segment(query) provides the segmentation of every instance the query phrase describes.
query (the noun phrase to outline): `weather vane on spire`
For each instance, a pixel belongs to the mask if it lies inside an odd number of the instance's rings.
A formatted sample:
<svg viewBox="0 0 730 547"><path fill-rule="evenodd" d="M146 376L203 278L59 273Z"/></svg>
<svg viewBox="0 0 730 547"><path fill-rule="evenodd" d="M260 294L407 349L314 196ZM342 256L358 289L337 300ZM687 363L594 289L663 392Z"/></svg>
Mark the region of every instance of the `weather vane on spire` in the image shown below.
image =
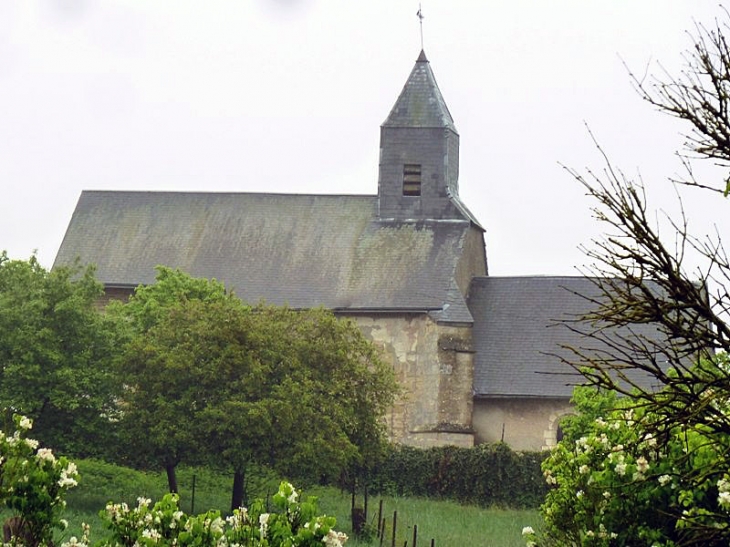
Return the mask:
<svg viewBox="0 0 730 547"><path fill-rule="evenodd" d="M420 30L421 46L422 51L424 47L423 34L423 21L424 17L422 13L421 5L419 2L419 8L417 14L418 19L419 18Z"/></svg>

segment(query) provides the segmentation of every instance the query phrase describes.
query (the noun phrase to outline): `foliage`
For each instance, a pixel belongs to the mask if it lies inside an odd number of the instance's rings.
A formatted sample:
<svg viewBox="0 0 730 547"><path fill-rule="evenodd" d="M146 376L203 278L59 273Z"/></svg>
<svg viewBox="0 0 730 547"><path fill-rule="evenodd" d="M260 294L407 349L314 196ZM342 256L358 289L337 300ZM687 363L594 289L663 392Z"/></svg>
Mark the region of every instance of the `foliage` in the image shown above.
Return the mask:
<svg viewBox="0 0 730 547"><path fill-rule="evenodd" d="M560 425L564 435L563 438L568 444L577 440L593 427L593 423L598 419L602 419L619 406L617 392L597 389L592 387L579 385L574 388L571 403L577 412L564 416L561 420Z"/></svg>
<svg viewBox="0 0 730 547"><path fill-rule="evenodd" d="M131 324L134 331L139 332L145 332L164 319L175 305L188 301L219 302L232 298L220 281L192 277L180 270L158 265L155 283L150 285L142 285L136 288L128 302L124 303L117 301L112 302L107 309L110 313L123 315Z"/></svg>
<svg viewBox="0 0 730 547"><path fill-rule="evenodd" d="M725 478L730 469L730 415L727 405L730 395L730 325L726 322L730 304L730 262L719 237L694 238L686 218L670 219L660 230L653 213L648 210L644 189L615 168L604 153L605 167L601 173L569 171L596 201L595 217L605 225L607 234L586 251L592 265L589 272L599 295L584 295L594 310L568 325L585 336L585 342L564 361L582 373L588 382L601 390L623 395L624 412L633 412L633 419L621 419L620 411L610 412L605 425L596 421L577 444L561 444L545 468L557 486L545 507L552 540L562 544L609 544L610 538L598 538L601 523L609 534L617 533L627 545L724 545L730 541L730 516L725 509ZM730 51L725 39L728 26L719 22L712 29L697 25L694 45L685 57L687 67L675 79L664 71L664 79L632 78L640 95L656 108L689 123L685 153L681 154L688 174L679 181L678 192L686 186L715 190L727 196L730 180L726 173L730 163ZM693 162L708 157L725 172L722 182L696 179ZM685 260L689 255L701 265L689 275ZM658 447L647 445L656 438Z"/></svg>
<svg viewBox="0 0 730 547"><path fill-rule="evenodd" d="M547 489L542 478L540 464L547 454L540 452L515 452L502 443L492 445L484 444L472 448L442 447L421 449L400 445L392 447L368 479L368 486L372 491L403 496L414 496L445 499L487 507L494 506L517 508L537 507L542 501Z"/></svg>
<svg viewBox="0 0 730 547"><path fill-rule="evenodd" d="M282 482L278 492L271 498L277 511L268 513L262 500L255 501L249 509L239 508L224 520L218 511L211 511L195 516L189 516L179 509L176 494L167 494L158 502L151 506L151 499L139 498L137 507L131 508L126 504L108 504L101 515L112 535L100 545L112 547L121 547L166 545L212 547L223 545L237 545L249 547L311 547L324 545L328 547L341 547L347 540L347 536L334 530L336 519L325 516L318 516L316 497L299 502L299 495L290 483Z"/></svg>
<svg viewBox="0 0 730 547"><path fill-rule="evenodd" d="M239 479L250 463L267 464L283 474L314 481L326 475L335 476L347 465L364 462L382 446L384 435L383 415L395 397L396 385L392 370L380 360L374 347L351 322L337 319L331 312L321 309L299 311L262 304L248 307L216 282L194 279L181 272L160 268L158 283L138 290L128 304L117 306L113 312L129 319L133 332L119 369L126 386L123 421L131 447L170 468L185 460L204 459L231 468ZM239 505L241 492L234 492L234 506Z"/></svg>
<svg viewBox="0 0 730 547"><path fill-rule="evenodd" d="M102 287L94 277L94 270L76 265L47 271L38 262L35 256L26 261L12 260L4 252L0 254L0 404L33 419L37 437L46 445L62 451L86 456L101 455L104 446L110 445L113 411L112 402L116 392L111 363L117 351L116 327L111 319L103 316L94 308L94 302L102 293Z"/></svg>
<svg viewBox="0 0 730 547"><path fill-rule="evenodd" d="M57 459L49 448L39 448L38 441L26 437L33 424L29 418L16 415L14 418L15 430L10 436L0 431L0 502L15 515L19 518L15 532L19 535L14 541L20 539L36 544L47 545L51 543L54 529L64 529L66 523L59 517L65 506L64 499L66 492L77 484L78 473L75 464L62 457Z"/></svg>
<svg viewBox="0 0 730 547"><path fill-rule="evenodd" d="M643 408L634 408L632 400L622 398L615 408L587 425L579 439L561 441L543 465L546 480L552 487L541 510L545 520L544 535L530 534L530 540L542 545L574 545L597 546L622 545L667 547L695 542L701 537L701 545L726 545L728 541L728 513L730 509L730 485L727 481L727 470L720 465L730 447L730 437L721 443L703 434L699 428L676 426L659 437L654 436L657 416Z"/></svg>

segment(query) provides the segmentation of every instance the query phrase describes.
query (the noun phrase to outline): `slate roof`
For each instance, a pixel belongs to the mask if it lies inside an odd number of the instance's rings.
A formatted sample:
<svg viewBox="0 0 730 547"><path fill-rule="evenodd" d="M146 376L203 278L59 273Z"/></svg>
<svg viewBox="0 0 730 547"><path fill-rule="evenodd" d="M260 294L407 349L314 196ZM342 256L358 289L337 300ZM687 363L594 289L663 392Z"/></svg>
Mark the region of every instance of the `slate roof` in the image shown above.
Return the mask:
<svg viewBox="0 0 730 547"><path fill-rule="evenodd" d="M584 277L482 277L473 279L468 298L468 304L474 318L474 336L475 362L474 391L475 397L570 397L574 386L582 382L582 377L552 354L571 356L569 351L560 349L561 344L579 348L600 347L593 341L588 341L559 322L563 320L574 320L591 309L589 301L577 295L596 296L598 291L592 280ZM655 328L647 325L634 325L632 331L656 339L660 336ZM644 378L640 383L650 386L649 378Z"/></svg>
<svg viewBox="0 0 730 547"><path fill-rule="evenodd" d="M416 63L388 117L382 125L386 127L390 126L399 127L442 127L447 128L458 134L452 117L437 84L432 70L424 52L422 50Z"/></svg>
<svg viewBox="0 0 730 547"><path fill-rule="evenodd" d="M279 194L83 191L53 266L71 263L77 256L85 263L96 263L98 279L109 286L135 286L154 282L156 264L179 268L194 276L220 279L242 299L253 302L263 299L272 304L287 304L295 308L324 306L335 310L393 312L431 312L438 320L448 322L471 322L471 315L454 281L455 271L470 224L469 220L457 221L386 222L377 220L375 196L286 195Z"/></svg>

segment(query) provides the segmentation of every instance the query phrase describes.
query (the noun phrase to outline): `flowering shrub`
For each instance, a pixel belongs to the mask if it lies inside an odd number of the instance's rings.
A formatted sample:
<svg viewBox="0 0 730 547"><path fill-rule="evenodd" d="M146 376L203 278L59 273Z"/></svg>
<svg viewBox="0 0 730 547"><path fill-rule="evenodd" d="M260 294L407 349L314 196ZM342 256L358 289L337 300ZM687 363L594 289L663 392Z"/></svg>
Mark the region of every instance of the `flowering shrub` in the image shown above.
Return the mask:
<svg viewBox="0 0 730 547"><path fill-rule="evenodd" d="M18 516L21 530L13 530L17 535L32 539L32 544L50 544L54 529L64 529L67 523L59 517L65 506L64 496L67 490L77 485L78 474L75 464L62 457L57 459L51 450L46 448L39 448L38 441L26 437L27 433L32 427L32 422L28 417L14 416L15 431L10 436L0 431L0 502L8 509Z"/></svg>
<svg viewBox="0 0 730 547"><path fill-rule="evenodd" d="M616 545L667 547L687 544L726 545L730 536L730 475L723 464L730 446L716 437L710 439L700 426L671 428L662 432L661 437L648 431L660 431L657 417L639 408L629 408L629 401L619 401L615 409L593 420L580 437L561 441L543 465L544 478L552 488L541 508L545 524L540 535L528 528L522 531L528 546L551 545L607 546Z"/></svg>
<svg viewBox="0 0 730 547"><path fill-rule="evenodd" d="M204 546L275 547L342 547L348 536L333 529L336 523L334 517L318 516L316 498L300 501L298 493L290 483L283 482L273 498L275 512L266 512L264 503L259 500L248 509L242 507L224 520L217 510L191 517L179 509L177 495L169 494L153 505L150 499L138 498L136 507L131 508L125 503L109 503L101 515L111 535L100 543L101 547ZM29 547L52 544L54 529L66 529L67 523L59 517L66 504L64 498L67 490L77 485L78 475L76 465L62 457L58 459L49 448L39 448L37 440L25 438L33 422L26 417L14 416L15 430L9 437L0 431L0 501L15 514L11 531L14 535L11 544ZM60 547L88 547L90 528L84 524L82 538L72 537Z"/></svg>
<svg viewBox="0 0 730 547"><path fill-rule="evenodd" d="M299 502L299 495L291 484L282 481L278 492L273 497L276 512L266 513L264 503L260 500L254 502L249 509L241 508L234 511L233 515L223 519L218 511L212 511L196 516L189 516L179 509L177 495L169 494L153 505L149 499L139 498L136 507L131 508L124 504L109 503L101 515L112 536L102 544L109 547L156 546L166 545L203 547L209 546L274 547L340 547L347 541L347 536L333 529L336 523L334 517L316 516L317 506L315 497Z"/></svg>

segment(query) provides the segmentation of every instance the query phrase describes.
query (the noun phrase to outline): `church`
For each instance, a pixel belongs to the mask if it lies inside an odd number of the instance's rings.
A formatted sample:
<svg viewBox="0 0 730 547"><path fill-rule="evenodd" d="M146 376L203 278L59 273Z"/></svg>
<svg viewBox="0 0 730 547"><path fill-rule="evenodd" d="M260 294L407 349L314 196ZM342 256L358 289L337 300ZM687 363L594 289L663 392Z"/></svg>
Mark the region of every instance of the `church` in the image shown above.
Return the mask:
<svg viewBox="0 0 730 547"><path fill-rule="evenodd" d="M579 345L578 335L554 323L584 313L587 301L577 295L595 291L592 281L579 277L489 277L483 227L459 197L459 135L425 54L422 50L401 92L381 128L379 172L376 195L312 195L290 194L132 191L82 191L53 266L69 264L77 258L96 265L98 278L106 287L105 299L125 299L139 285L154 282L157 264L180 269L194 276L218 279L245 301L285 305L298 309L323 306L356 322L394 369L404 392L387 417L391 438L398 442L421 447L443 445L472 446L480 443L504 441L517 450L542 450L555 445L561 417L570 412L569 398L579 378L554 355L561 345Z"/></svg>

